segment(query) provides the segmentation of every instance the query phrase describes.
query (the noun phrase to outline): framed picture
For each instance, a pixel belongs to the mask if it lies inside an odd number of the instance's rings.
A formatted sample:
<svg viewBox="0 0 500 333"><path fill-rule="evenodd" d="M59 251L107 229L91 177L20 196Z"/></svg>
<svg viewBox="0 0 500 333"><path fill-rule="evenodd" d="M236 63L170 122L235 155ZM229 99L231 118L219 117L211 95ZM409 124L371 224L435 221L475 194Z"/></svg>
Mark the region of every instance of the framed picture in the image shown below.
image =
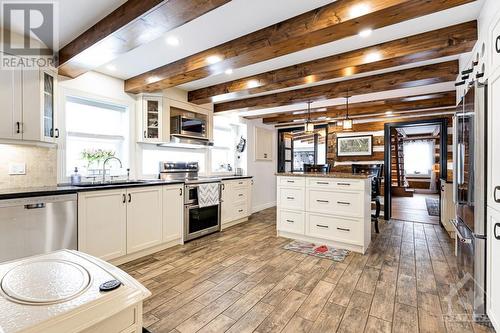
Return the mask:
<svg viewBox="0 0 500 333"><path fill-rule="evenodd" d="M371 156L373 151L373 135L366 135L364 136L357 136L341 137L337 137L337 156Z"/></svg>

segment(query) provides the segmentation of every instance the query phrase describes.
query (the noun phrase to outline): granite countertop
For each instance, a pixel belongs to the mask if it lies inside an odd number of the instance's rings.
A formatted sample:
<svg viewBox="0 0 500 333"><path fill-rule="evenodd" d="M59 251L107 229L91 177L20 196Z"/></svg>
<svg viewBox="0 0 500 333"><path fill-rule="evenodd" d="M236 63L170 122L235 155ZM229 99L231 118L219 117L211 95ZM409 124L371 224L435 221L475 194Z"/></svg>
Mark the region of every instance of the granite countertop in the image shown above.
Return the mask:
<svg viewBox="0 0 500 333"><path fill-rule="evenodd" d="M275 173L276 176L295 177L309 177L332 178L342 178L347 179L345 178L354 179L366 179L374 177L372 175L362 174L344 173L338 172L322 173L318 173L310 172L312 173L296 172L285 172L281 173Z"/></svg>
<svg viewBox="0 0 500 333"><path fill-rule="evenodd" d="M57 195L72 194L82 192L101 190L107 190L121 188L123 188L169 185L178 184L183 184L184 180L142 180L138 183L111 184L104 186L100 185L83 187L79 186L73 186L69 184L61 184L56 186L38 187L3 189L0 190L0 200L42 196ZM252 178L252 176L241 176L230 175L226 176L212 177L223 180L245 179Z"/></svg>

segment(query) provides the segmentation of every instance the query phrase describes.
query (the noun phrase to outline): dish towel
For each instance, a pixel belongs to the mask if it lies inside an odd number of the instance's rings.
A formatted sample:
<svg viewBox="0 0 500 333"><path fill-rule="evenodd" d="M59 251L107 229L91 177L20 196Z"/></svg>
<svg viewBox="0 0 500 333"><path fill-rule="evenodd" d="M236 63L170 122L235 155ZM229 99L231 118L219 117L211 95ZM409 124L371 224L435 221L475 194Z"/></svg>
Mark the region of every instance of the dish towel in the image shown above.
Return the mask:
<svg viewBox="0 0 500 333"><path fill-rule="evenodd" d="M220 196L219 187L219 183L208 183L204 184L198 184L198 205L200 208L218 205Z"/></svg>

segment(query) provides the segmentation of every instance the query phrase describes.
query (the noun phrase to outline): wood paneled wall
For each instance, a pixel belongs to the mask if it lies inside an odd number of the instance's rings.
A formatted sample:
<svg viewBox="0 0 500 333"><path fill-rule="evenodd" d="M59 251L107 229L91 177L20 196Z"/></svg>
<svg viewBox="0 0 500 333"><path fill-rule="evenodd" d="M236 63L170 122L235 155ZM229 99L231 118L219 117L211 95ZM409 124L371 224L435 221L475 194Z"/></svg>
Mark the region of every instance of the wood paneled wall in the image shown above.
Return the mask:
<svg viewBox="0 0 500 333"><path fill-rule="evenodd" d="M448 180L452 180L453 175L453 171L450 166L452 165L452 152L451 148L453 139L451 129L452 123L452 119L450 115L425 117L409 119L388 119L384 121L371 122L367 123L353 123L353 132L343 132L341 127L330 124L328 127L327 163L331 165L333 172L351 172L352 164L357 163L369 164L384 163L384 124L391 122L399 122L428 119L429 120L443 118L448 118ZM358 135L373 135L373 156L345 157L337 157L337 136L355 136ZM437 144L437 151L439 154L439 141Z"/></svg>

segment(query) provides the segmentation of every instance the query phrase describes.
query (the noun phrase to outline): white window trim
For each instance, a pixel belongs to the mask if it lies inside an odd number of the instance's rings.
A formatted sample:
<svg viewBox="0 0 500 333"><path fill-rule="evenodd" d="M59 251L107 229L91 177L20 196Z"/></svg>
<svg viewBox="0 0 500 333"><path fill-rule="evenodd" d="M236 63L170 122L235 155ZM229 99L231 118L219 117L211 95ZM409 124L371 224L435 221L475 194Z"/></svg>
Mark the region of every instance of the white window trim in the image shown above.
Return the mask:
<svg viewBox="0 0 500 333"><path fill-rule="evenodd" d="M129 146L129 165L123 167L126 168L130 168L131 172L130 173L132 179L136 174L136 140L135 131L136 127L135 116L135 101L130 101L111 98L78 90L68 88L59 86L58 115L58 126L60 130L60 139L58 145L57 163L58 169L58 175L57 179L58 183L68 183L70 179L66 174L66 141L67 137L66 128L66 101L68 97L92 100L107 104L116 105L125 108L128 113L129 119L129 140L124 143ZM110 136L105 136L106 138L110 138Z"/></svg>

